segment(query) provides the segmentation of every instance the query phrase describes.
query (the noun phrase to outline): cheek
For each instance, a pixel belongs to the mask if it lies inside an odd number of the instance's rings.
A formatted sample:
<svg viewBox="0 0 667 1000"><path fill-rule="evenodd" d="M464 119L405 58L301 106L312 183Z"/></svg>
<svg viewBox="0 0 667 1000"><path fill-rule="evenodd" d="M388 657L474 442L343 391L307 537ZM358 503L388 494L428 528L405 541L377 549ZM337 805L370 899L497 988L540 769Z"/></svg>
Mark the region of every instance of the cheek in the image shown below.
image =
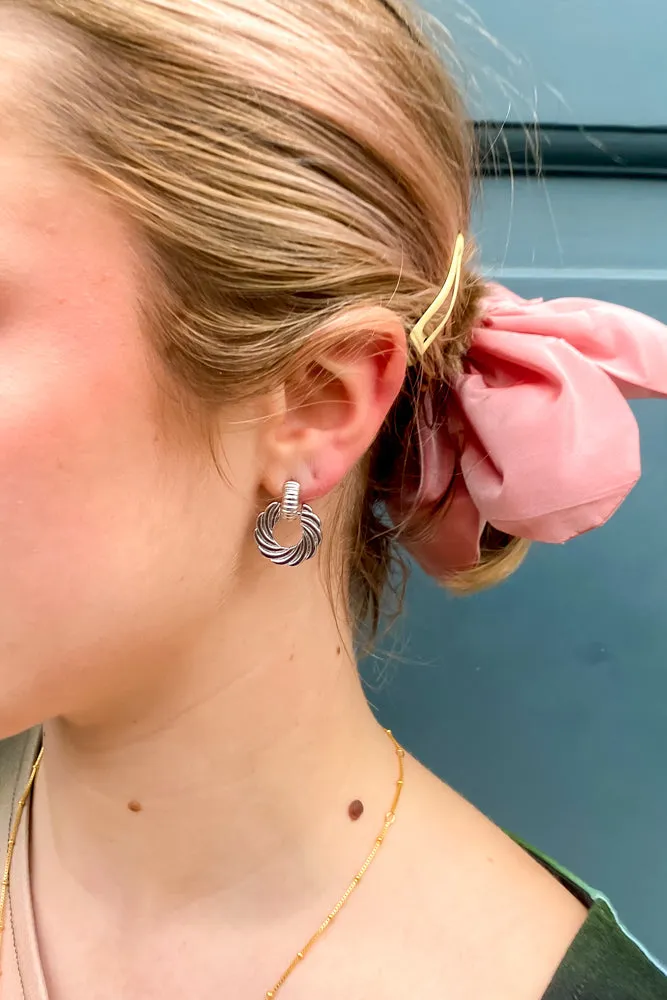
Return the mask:
<svg viewBox="0 0 667 1000"><path fill-rule="evenodd" d="M49 160L32 156L26 161L0 145L0 737L46 719L130 690L134 677L152 663L161 665L188 633L198 635L228 586L247 534L253 471L252 434L246 442L231 439L229 471L234 490L220 477L202 441L186 440L182 425L165 432L159 414L169 410L154 378L154 364L138 322L135 242L105 201L77 178L58 173Z"/></svg>
<svg viewBox="0 0 667 1000"><path fill-rule="evenodd" d="M155 650L202 614L207 595L212 604L225 586L225 568L233 565L246 532L247 505L243 480L248 464L248 446L231 441L230 472L240 489L232 489L222 481L204 452L168 443L156 418L157 389L134 314L106 308L98 301L94 309L62 305L54 314L7 326L0 340L0 683L0 735L72 709L76 701L93 697L93 685L123 685L122 671L138 660L155 658ZM123 295L113 294L114 303L123 302Z"/></svg>
<svg viewBox="0 0 667 1000"><path fill-rule="evenodd" d="M66 288L52 308L36 300L30 310L22 310L14 323L6 316L0 340L0 533L6 587L28 582L46 589L57 582L60 587L87 566L92 541L101 550L114 534L114 521L118 521L154 471L154 444L148 410L149 375L134 317L119 313L115 322L103 309L69 304Z"/></svg>
<svg viewBox="0 0 667 1000"><path fill-rule="evenodd" d="M0 579L8 589L30 587L36 601L54 585L65 592L68 582L87 570L95 550L101 551L113 541L114 528L155 470L155 438L151 416L151 376L135 308L136 290L131 258L115 225L97 217L98 245L86 238L85 212L74 209L37 233L32 219L15 234L9 282L0 286L0 543L3 553Z"/></svg>

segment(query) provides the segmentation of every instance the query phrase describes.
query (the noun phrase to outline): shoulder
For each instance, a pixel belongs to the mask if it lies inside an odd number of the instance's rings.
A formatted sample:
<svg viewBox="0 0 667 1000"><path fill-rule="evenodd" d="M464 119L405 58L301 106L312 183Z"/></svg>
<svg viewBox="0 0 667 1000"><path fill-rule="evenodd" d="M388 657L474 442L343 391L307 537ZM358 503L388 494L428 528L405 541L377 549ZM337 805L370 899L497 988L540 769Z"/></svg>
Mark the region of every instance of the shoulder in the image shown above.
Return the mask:
<svg viewBox="0 0 667 1000"><path fill-rule="evenodd" d="M404 901L399 914L401 942L394 950L396 956L405 955L405 942L409 943L404 982L420 968L419 995L437 996L433 983L457 984L451 997L487 997L496 1000L536 1000L544 995L567 951L589 915L585 903L570 892L526 851L456 792L409 758L406 762L406 784L401 814L392 831L392 850L384 858L384 885L389 896ZM401 977L401 968L393 971L393 980Z"/></svg>
<svg viewBox="0 0 667 1000"><path fill-rule="evenodd" d="M500 1000L653 1000L667 1000L667 977L623 928L607 899L542 854L501 830L452 789L410 764L412 781L405 800L403 822L397 825L395 847L405 844L403 855L414 859L408 873L416 904L409 916L425 936L425 925L435 929L433 952L467 989L466 995L494 997ZM457 956L467 956L467 961L457 961ZM403 898L398 884L395 895Z"/></svg>

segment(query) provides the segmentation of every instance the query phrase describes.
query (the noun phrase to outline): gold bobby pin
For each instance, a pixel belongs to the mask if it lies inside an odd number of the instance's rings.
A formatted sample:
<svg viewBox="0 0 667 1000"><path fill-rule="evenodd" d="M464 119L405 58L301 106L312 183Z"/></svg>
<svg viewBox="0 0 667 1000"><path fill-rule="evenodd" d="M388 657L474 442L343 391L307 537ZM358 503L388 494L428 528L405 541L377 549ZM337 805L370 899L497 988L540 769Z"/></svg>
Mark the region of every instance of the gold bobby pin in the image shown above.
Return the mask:
<svg viewBox="0 0 667 1000"><path fill-rule="evenodd" d="M410 340L420 356L424 354L445 328L455 308L460 285L465 247L465 238L464 234L459 234L456 241L451 267L444 286L431 306L415 326L410 335ZM446 314L435 330L426 337L425 329L429 323L437 314L451 294L450 304Z"/></svg>

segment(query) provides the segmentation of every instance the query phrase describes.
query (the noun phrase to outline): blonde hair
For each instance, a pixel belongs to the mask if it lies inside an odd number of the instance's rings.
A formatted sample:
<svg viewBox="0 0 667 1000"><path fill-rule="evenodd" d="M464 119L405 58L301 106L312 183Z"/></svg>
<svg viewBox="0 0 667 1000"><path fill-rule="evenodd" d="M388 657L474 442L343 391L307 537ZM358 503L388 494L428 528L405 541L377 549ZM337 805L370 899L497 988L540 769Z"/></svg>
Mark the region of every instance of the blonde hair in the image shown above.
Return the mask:
<svg viewBox="0 0 667 1000"><path fill-rule="evenodd" d="M316 332L345 328L345 315L368 303L390 306L409 330L433 301L449 268L456 234L469 231L475 146L459 94L418 11L399 0L2 0L0 10L29 14L39 59L31 76L32 104L60 156L118 200L144 241L157 278L151 294L151 335L160 358L193 398L209 406L258 393L287 378L297 356L308 349ZM473 244L469 240L461 290L450 325L406 379L402 396L358 474L356 511L350 520L349 587L355 616L376 626L397 533L378 512L386 485L383 476L398 441L408 436L420 393L457 375L483 290L472 266ZM476 569L446 582L455 590L476 589L500 580L520 562L525 544L488 531L482 562Z"/></svg>

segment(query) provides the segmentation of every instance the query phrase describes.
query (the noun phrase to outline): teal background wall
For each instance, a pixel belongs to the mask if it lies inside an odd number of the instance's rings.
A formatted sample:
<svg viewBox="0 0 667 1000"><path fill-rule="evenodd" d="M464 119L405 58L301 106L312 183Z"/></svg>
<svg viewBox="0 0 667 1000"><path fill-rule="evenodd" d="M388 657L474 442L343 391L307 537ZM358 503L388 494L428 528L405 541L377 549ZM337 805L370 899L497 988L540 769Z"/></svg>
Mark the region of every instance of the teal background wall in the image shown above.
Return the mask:
<svg viewBox="0 0 667 1000"><path fill-rule="evenodd" d="M583 124L664 125L667 92L664 55L667 38L667 5L661 0L540 0L442 0L423 0L422 5L441 19L453 36L458 50L480 89L480 107L486 116L505 120L511 102L509 118L525 118L529 109L542 120Z"/></svg>
<svg viewBox="0 0 667 1000"><path fill-rule="evenodd" d="M466 599L448 597L417 570L409 589L407 615L380 652L364 666L369 696L378 713L416 755L496 821L547 851L611 897L625 922L663 962L667 961L667 492L667 404L645 401L635 406L643 437L644 479L608 526L562 547L535 546L524 568L501 589ZM486 273L528 296L586 295L609 298L667 320L667 187L664 180L519 178L487 180L475 219ZM492 34L530 60L537 89L547 80L569 95L570 110L555 98L546 119L592 124L656 124L663 121L664 49L667 38L667 7L657 0L639 0L629 7L615 0L561 0L546 4L528 0L477 0ZM488 77L487 116L506 118L508 103L495 95ZM479 36L475 59L499 58L499 50ZM454 6L435 1L430 6L446 18ZM471 26L451 17L450 28L462 25L469 43Z"/></svg>

